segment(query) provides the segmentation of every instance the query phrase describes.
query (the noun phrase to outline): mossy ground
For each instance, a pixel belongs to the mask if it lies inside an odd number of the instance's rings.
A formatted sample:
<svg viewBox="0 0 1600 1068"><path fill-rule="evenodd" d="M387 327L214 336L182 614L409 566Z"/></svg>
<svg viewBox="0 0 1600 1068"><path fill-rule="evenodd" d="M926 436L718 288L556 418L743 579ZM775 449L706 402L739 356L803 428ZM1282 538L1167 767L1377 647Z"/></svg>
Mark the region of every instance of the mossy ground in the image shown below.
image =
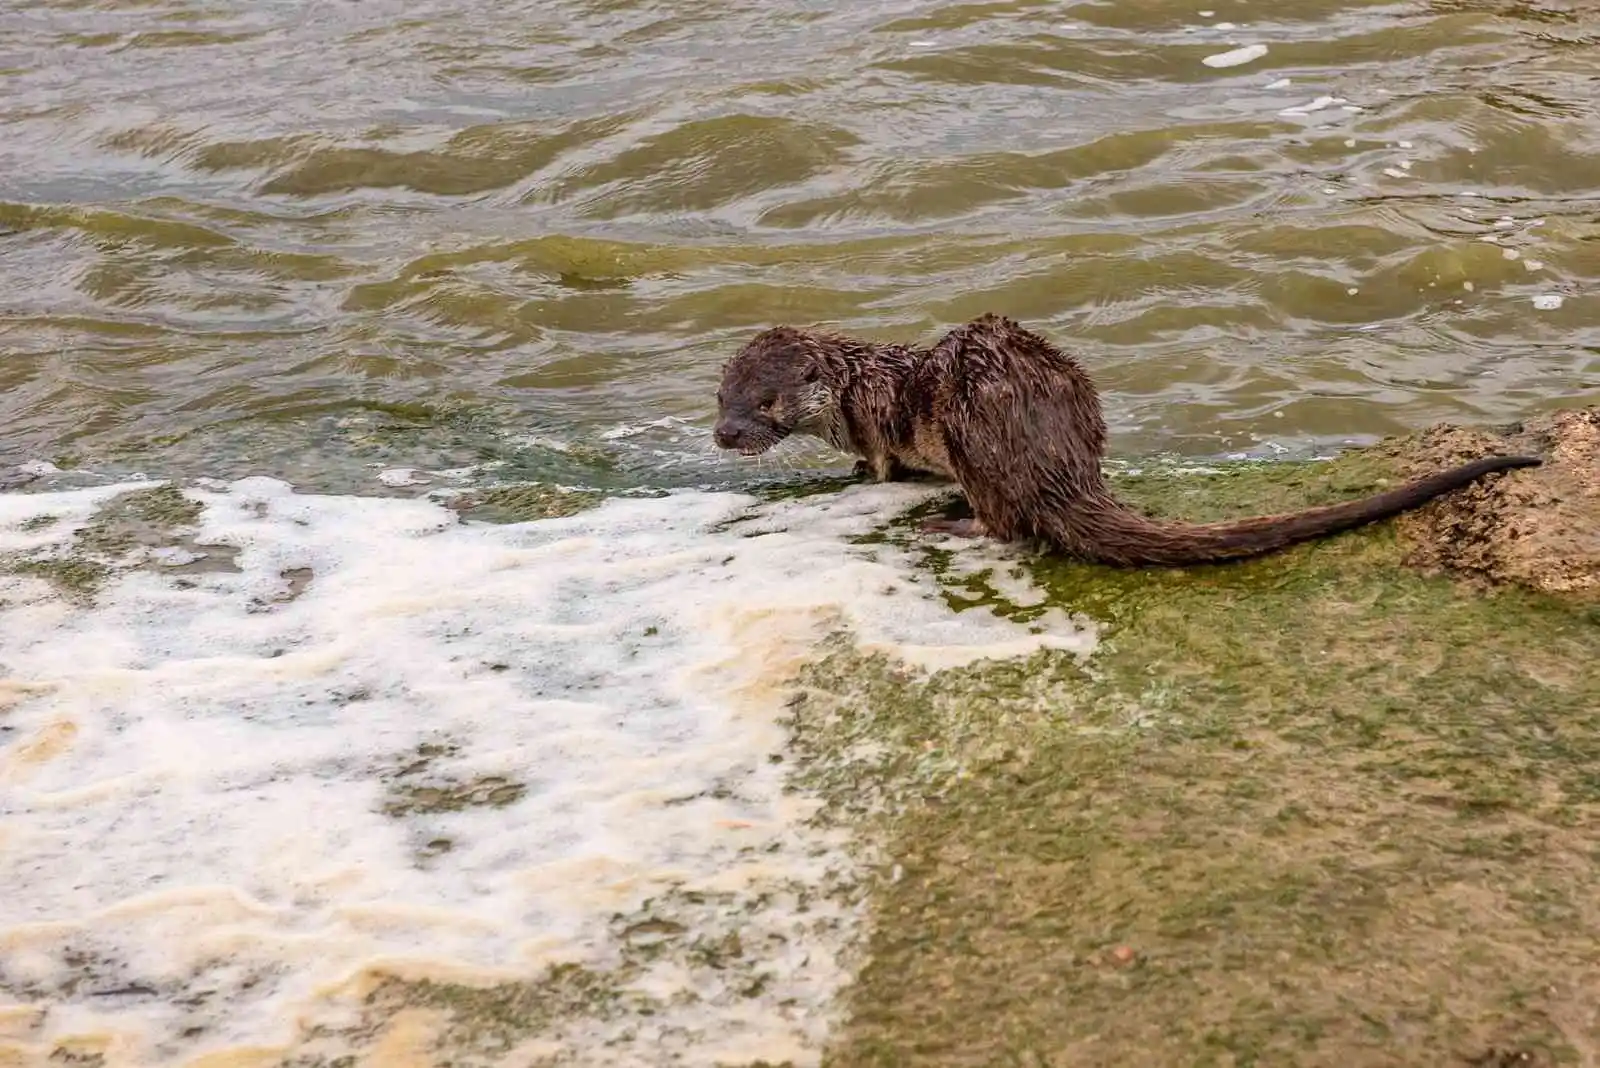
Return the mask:
<svg viewBox="0 0 1600 1068"><path fill-rule="evenodd" d="M872 823L892 865L874 890L875 930L850 1004L851 1020L825 1061L834 1068L888 1065L1397 1065L1592 1063L1600 1041L1600 901L1591 890L1600 864L1600 624L1586 612L1519 591L1484 594L1401 570L1393 530L1387 524L1243 565L1127 573L1044 558L1022 565L1062 603L1104 622L1102 646L1085 662L1063 653L915 679L843 645L807 672L792 715L809 780L835 801L831 818ZM1204 520L1299 506L1376 490L1388 472L1374 453L1325 464L1240 466L1212 476L1122 478L1120 491L1156 511ZM951 578L951 596L1005 606L981 580ZM949 554L929 552L929 565L940 571Z"/></svg>

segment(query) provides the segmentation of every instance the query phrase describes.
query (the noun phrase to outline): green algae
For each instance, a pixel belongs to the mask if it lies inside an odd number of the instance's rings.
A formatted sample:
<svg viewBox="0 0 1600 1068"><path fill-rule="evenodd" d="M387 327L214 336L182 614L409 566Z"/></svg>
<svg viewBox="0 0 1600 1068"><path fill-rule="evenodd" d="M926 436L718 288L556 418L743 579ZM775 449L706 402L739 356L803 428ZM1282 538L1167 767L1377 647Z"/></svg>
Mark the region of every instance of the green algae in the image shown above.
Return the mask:
<svg viewBox="0 0 1600 1068"><path fill-rule="evenodd" d="M603 494L595 491L570 489L545 483L499 486L465 493L452 500L451 505L465 517L490 522L514 523L541 519L571 516L595 507L604 499Z"/></svg>
<svg viewBox="0 0 1600 1068"><path fill-rule="evenodd" d="M874 926L844 1029L825 1061L829 1066L982 1064L1444 1064L1526 1054L1525 1064L1578 1063L1595 1038L1589 1009L1600 975L1600 912L1589 889L1600 858L1593 835L1600 799L1600 631L1590 613L1515 589L1486 595L1402 569L1393 528L1385 523L1242 564L1125 572L1044 556L1017 562L1058 606L1097 618L1102 642L1087 660L1056 651L917 677L840 639L802 673L790 716L800 782L830 799L822 818L866 829L892 863L873 886ZM1125 498L1161 513L1203 520L1295 508L1375 491L1392 477L1382 456L1368 451L1327 463L1239 465L1201 474L1156 470L1116 479ZM982 578L955 570L952 552L919 550L954 602L1027 618ZM910 546L906 519L880 536Z"/></svg>
<svg viewBox="0 0 1600 1068"><path fill-rule="evenodd" d="M434 770L433 765L438 758L455 755L459 750L457 746L447 743L423 743L402 765L386 776L387 795L382 806L384 814L397 819L414 815L456 812L474 808L502 808L516 803L527 793L526 784L498 775L483 775L464 779L442 774ZM436 854L448 851L453 844L444 839L433 839L423 849Z"/></svg>
<svg viewBox="0 0 1600 1068"><path fill-rule="evenodd" d="M399 1007L421 1007L445 1010L450 1020L440 1037L441 1043L491 1054L505 1052L527 1035L540 1033L562 1021L580 1016L591 1019L610 1019L622 1013L648 1009L648 999L627 995L614 973L591 970L574 964L554 965L535 981L478 986L428 980L410 981L390 977L368 997L368 1005L378 1010L377 1015L386 1016Z"/></svg>
<svg viewBox="0 0 1600 1068"><path fill-rule="evenodd" d="M87 605L116 572L129 566L128 556L136 550L181 544L200 516L202 505L185 497L179 488L165 484L122 493L103 504L83 527L74 532L67 545L32 553L13 554L0 561L0 568L15 574L37 577L50 583L64 598ZM46 514L25 520L21 529L36 531L53 526L60 518Z"/></svg>
<svg viewBox="0 0 1600 1068"><path fill-rule="evenodd" d="M201 504L186 497L178 487L168 484L147 490L131 492L123 495L102 511L102 516L110 522L124 516L168 530L192 525L197 522L203 510Z"/></svg>
<svg viewBox="0 0 1600 1068"><path fill-rule="evenodd" d="M381 976L362 1004L358 1023L340 1028L317 1028L307 1038L306 1049L321 1045L331 1050L371 1049L390 1021L406 1010L434 1010L442 1017L430 1027L428 1046L435 1063L477 1068L508 1062L555 1066L577 1063L569 1053L531 1054L525 1043L551 1048L576 1038L575 1045L617 1045L637 1041L639 1025L671 1009L711 1002L721 1004L765 997L773 980L769 962L787 949L788 935L761 923L762 914L776 903L805 915L807 889L789 884L757 897L676 887L656 894L631 910L613 914L607 931L610 961L604 968L573 963L553 964L528 980L482 984L390 975ZM306 1052L284 1061L284 1068L328 1068L350 1062L347 1051L329 1056ZM670 992L644 989L653 969L694 977ZM792 1062L718 1060L729 1068L794 1068Z"/></svg>
<svg viewBox="0 0 1600 1068"><path fill-rule="evenodd" d="M748 491L759 500L766 502L801 499L821 494L838 492L861 482L861 476L852 474L841 474L837 475L808 473L781 480L768 480Z"/></svg>
<svg viewBox="0 0 1600 1068"><path fill-rule="evenodd" d="M23 521L19 526L19 530L28 533L38 532L49 528L59 522L60 516L48 514L40 514Z"/></svg>
<svg viewBox="0 0 1600 1068"><path fill-rule="evenodd" d="M96 560L67 556L7 560L0 565L14 574L34 577L46 581L65 598L80 603L88 603L112 573L112 568Z"/></svg>
<svg viewBox="0 0 1600 1068"><path fill-rule="evenodd" d="M526 794L526 785L501 776L481 776L469 780L424 784L408 784L394 786L384 806L384 814L397 818L417 813L429 814L460 811L471 808L484 807L500 808L514 804Z"/></svg>
<svg viewBox="0 0 1600 1068"><path fill-rule="evenodd" d="M198 519L202 509L198 502L188 500L176 486L164 485L145 490L135 490L120 495L102 506L91 521L74 535L75 550L85 553L110 557L125 553L139 545L162 545L170 543L175 532L193 526Z"/></svg>

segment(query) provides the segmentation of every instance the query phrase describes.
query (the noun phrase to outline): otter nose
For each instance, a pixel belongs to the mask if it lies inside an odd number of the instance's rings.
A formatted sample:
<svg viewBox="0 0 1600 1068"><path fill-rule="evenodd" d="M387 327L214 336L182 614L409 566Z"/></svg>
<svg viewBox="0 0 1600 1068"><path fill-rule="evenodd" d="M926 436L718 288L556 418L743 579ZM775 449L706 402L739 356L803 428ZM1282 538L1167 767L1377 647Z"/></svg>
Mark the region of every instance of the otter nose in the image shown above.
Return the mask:
<svg viewBox="0 0 1600 1068"><path fill-rule="evenodd" d="M742 438L742 434L738 429L725 424L719 424L714 429L714 440L719 447L730 448L737 446Z"/></svg>

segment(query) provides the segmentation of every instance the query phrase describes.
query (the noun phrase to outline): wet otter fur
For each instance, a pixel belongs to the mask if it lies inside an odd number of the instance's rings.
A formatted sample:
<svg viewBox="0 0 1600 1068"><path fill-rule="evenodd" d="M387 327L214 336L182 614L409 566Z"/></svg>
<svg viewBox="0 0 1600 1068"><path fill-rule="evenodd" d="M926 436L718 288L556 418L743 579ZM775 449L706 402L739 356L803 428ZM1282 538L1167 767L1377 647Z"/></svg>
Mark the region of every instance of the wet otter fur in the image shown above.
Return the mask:
<svg viewBox="0 0 1600 1068"><path fill-rule="evenodd" d="M1082 559L1118 566L1177 566L1218 562L1255 556L1393 516L1496 471L1541 465L1535 456L1493 456L1449 469L1367 498L1297 512L1210 524L1156 520L1119 502L1106 484L1101 465L1107 432L1098 394L1084 367L1041 336L1000 315L987 314L953 329L928 348L876 343L782 325L766 330L749 341L723 368L714 438L719 447L749 455L761 454L791 434L809 434L861 458L858 468L879 482L926 474L957 482L973 510L971 519L928 521L923 529L1010 541L1033 539Z"/></svg>

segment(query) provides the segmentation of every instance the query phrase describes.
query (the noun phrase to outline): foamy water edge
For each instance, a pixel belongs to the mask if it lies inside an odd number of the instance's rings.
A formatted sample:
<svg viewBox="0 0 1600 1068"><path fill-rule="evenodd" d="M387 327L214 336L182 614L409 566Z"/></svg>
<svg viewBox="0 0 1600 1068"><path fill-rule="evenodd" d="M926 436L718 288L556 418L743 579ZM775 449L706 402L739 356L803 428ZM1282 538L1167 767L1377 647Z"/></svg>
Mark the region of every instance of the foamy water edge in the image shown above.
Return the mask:
<svg viewBox="0 0 1600 1068"><path fill-rule="evenodd" d="M135 548L88 607L33 574L0 574L0 812L0 994L0 1053L33 1058L73 1040L116 1065L187 1063L204 1054L282 1056L304 1047L308 1027L346 1024L379 973L443 976L474 983L531 979L558 963L602 970L630 961L629 993L652 1006L648 1018L570 1021L535 1036L525 1054L578 1056L586 1064L715 1063L719 1058L816 1063L869 915L860 897L841 892L871 859L849 835L808 822L819 800L786 789L782 714L788 680L827 634L846 629L859 644L928 671L1050 647L1088 652L1093 630L1056 611L1025 627L977 608L955 614L902 549L853 541L929 495L924 487L870 486L770 504L742 494L682 492L654 499L614 499L576 516L503 526L467 523L435 501L308 495L259 477L183 491L202 510L183 548ZM13 561L63 552L106 502L144 483L0 497L0 558ZM758 992L740 971L697 965L683 954L629 955L641 928L669 943L734 933L762 972ZM669 921L655 913L689 899L697 903Z"/></svg>

